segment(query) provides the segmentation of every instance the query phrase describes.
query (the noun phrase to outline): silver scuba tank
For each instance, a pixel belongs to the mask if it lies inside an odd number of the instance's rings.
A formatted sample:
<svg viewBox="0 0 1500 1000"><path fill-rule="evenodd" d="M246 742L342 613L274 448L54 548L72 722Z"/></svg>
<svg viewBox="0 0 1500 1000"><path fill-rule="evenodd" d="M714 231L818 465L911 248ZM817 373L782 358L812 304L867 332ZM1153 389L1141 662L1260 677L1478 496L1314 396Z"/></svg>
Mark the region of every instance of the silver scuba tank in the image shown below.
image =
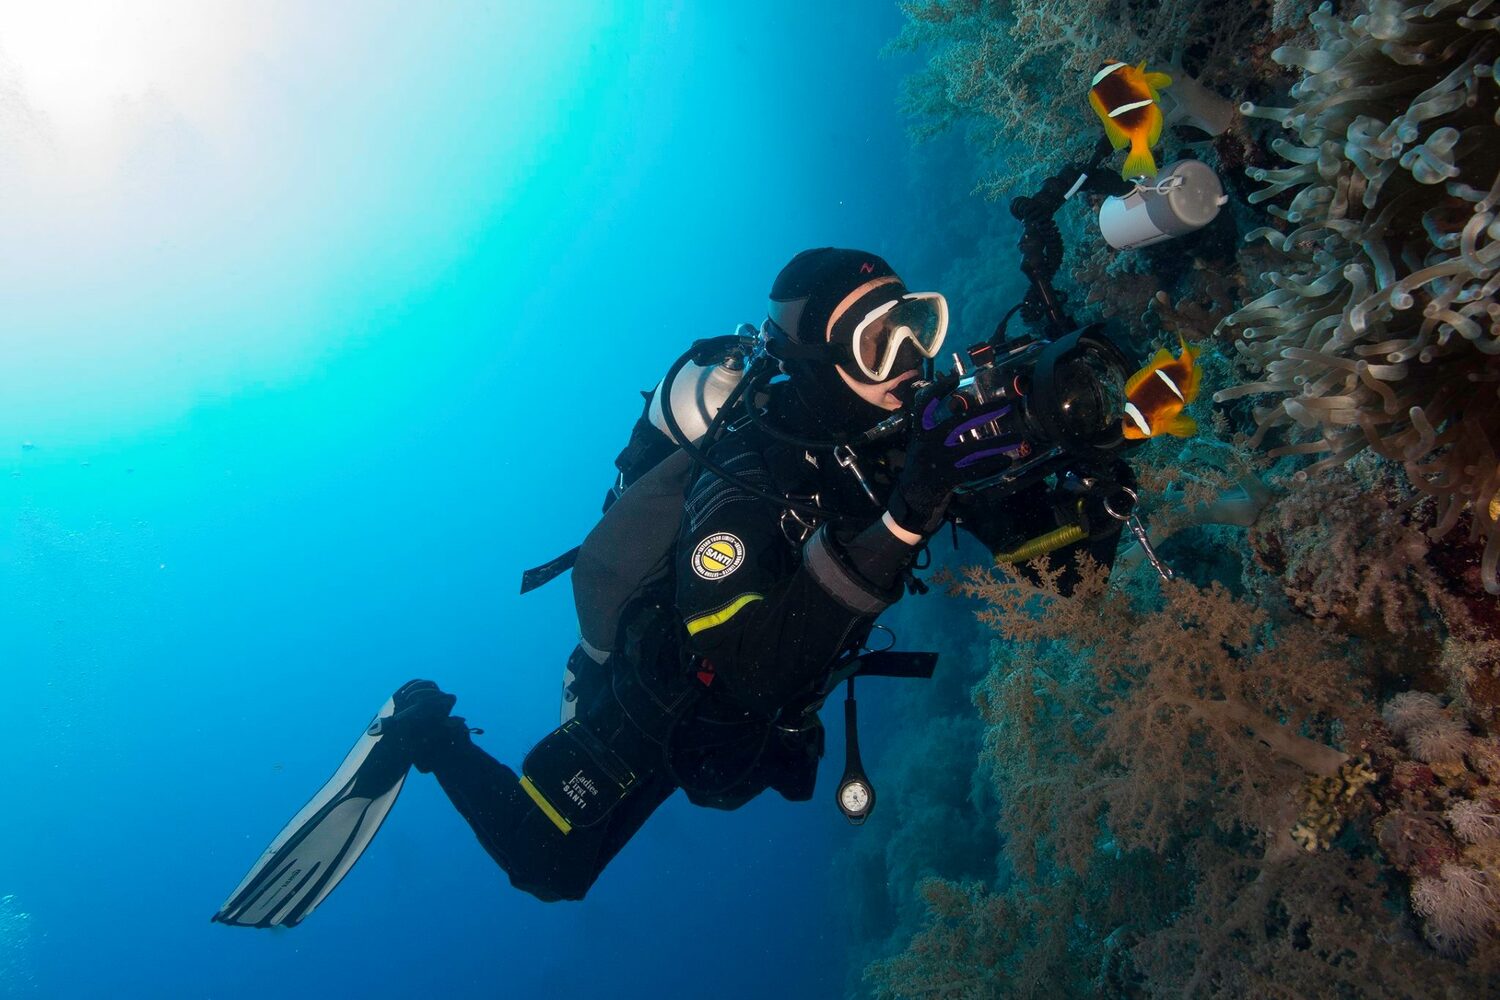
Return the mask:
<svg viewBox="0 0 1500 1000"><path fill-rule="evenodd" d="M674 379L670 392L671 413L682 431L693 444L701 439L725 402L745 376L745 364L740 356L732 355L715 365L701 366L690 361L685 364ZM669 429L662 412L664 400L663 386L660 382L653 392L649 410L649 421L670 440L680 444Z"/></svg>

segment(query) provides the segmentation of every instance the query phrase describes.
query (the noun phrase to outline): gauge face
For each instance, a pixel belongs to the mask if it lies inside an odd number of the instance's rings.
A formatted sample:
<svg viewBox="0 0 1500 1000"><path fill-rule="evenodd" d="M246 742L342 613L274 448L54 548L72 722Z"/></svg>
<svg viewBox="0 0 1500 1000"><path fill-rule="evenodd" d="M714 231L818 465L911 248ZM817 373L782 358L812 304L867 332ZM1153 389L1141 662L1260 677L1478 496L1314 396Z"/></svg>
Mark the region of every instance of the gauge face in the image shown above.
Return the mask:
<svg viewBox="0 0 1500 1000"><path fill-rule="evenodd" d="M856 779L848 782L841 787L839 793L839 799L840 805L844 812L852 816L862 815L868 808L870 804L870 789L863 781Z"/></svg>

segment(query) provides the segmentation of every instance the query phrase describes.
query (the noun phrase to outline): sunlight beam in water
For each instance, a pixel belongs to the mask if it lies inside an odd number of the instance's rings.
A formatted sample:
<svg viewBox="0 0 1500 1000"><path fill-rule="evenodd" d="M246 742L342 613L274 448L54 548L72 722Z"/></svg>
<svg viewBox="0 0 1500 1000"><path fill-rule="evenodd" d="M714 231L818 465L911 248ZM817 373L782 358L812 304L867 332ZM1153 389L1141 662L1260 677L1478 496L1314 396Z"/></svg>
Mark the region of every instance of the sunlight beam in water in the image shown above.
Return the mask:
<svg viewBox="0 0 1500 1000"><path fill-rule="evenodd" d="M581 82L591 40L612 18L594 3L410 6L392 3L290 3L64 0L0 6L0 386L0 422L37 441L81 440L173 419L203 400L295 382L388 322L395 305L419 295L470 249L477 234L497 221L545 158L552 133L567 126L558 109L594 99Z"/></svg>

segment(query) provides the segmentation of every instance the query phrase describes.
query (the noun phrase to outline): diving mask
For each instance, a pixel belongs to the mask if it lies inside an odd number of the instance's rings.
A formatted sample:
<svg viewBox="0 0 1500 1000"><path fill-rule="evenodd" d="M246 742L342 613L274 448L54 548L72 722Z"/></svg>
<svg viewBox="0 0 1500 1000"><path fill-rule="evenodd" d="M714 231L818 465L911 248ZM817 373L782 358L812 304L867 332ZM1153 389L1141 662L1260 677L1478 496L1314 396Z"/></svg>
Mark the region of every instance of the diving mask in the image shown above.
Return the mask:
<svg viewBox="0 0 1500 1000"><path fill-rule="evenodd" d="M855 327L852 338L852 361L856 370L849 372L851 376L877 384L888 380L896 370L902 347L909 344L924 358L931 359L937 355L945 338L948 322L947 303L941 293L906 293L895 299L888 300L871 309Z"/></svg>

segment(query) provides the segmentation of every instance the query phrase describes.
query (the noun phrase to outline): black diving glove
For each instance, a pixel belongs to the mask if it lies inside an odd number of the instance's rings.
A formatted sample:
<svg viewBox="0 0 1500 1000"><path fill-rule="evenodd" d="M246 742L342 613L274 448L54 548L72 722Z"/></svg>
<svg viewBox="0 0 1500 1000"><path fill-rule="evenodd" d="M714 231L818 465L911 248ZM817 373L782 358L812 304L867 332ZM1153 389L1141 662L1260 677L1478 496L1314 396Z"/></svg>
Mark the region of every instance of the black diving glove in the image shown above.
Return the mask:
<svg viewBox="0 0 1500 1000"><path fill-rule="evenodd" d="M441 691L434 682L427 680L413 680L402 686L393 696L394 714L383 722L386 734L403 747L415 767L422 773L430 773L441 759L458 746L469 743L469 729L464 719L449 714L456 703L456 696Z"/></svg>
<svg viewBox="0 0 1500 1000"><path fill-rule="evenodd" d="M892 519L902 528L917 535L931 535L941 524L955 488L980 480L1012 463L1012 457L999 448L993 438L976 437L972 432L1003 414L1004 404L969 407L968 400L951 394L960 379L955 373L942 376L918 392L914 403L915 423L905 454L905 460L888 506Z"/></svg>

